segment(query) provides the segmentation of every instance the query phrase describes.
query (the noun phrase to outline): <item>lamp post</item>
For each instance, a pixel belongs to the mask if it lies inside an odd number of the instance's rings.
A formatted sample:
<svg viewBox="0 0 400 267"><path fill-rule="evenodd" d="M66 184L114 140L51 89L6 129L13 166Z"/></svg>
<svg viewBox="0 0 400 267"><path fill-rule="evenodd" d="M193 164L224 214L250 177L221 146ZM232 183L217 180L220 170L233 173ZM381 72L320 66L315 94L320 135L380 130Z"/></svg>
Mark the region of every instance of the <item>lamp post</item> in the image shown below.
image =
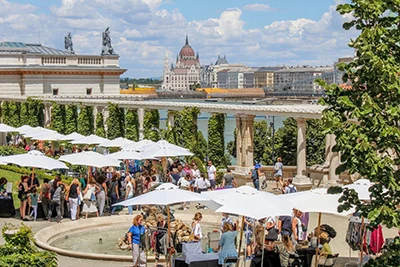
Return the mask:
<svg viewBox="0 0 400 267"><path fill-rule="evenodd" d="M272 164L274 164L275 160L275 154L274 156L275 151L274 146L274 140L275 130L274 125L275 123L274 116L272 116L272 122L270 122L270 126L272 129Z"/></svg>

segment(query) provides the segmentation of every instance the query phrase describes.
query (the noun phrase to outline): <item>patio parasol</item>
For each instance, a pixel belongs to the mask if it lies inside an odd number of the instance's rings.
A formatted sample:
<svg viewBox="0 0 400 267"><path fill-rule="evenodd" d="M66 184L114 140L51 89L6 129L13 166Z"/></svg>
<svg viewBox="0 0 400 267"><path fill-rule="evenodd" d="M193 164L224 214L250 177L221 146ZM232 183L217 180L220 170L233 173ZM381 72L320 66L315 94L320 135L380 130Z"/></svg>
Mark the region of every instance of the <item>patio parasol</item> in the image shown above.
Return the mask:
<svg viewBox="0 0 400 267"><path fill-rule="evenodd" d="M100 137L96 135L93 134L82 138L76 139L71 142L71 144L80 144L93 145L97 145L101 143L109 141L108 139Z"/></svg>
<svg viewBox="0 0 400 267"><path fill-rule="evenodd" d="M61 161L67 162L73 165L76 165L91 166L99 168L113 166L119 167L121 162L119 160L100 154L96 152L89 151L85 151L83 152L70 154L61 156L59 159Z"/></svg>
<svg viewBox="0 0 400 267"><path fill-rule="evenodd" d="M130 140L122 137L119 137L112 140L109 140L99 144L100 146L105 147L121 147L129 145L136 144L136 142Z"/></svg>

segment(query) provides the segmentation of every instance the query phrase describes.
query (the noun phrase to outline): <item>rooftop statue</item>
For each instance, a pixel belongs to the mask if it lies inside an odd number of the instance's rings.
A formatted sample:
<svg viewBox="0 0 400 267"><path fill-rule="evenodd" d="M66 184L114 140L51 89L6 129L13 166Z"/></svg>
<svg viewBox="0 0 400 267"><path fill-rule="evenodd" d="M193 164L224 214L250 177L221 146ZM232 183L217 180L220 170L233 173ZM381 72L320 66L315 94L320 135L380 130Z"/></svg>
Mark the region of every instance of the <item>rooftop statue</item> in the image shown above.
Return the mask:
<svg viewBox="0 0 400 267"><path fill-rule="evenodd" d="M65 49L69 52L73 54L76 53L73 50L73 45L71 32L70 31L67 35L67 36L64 37Z"/></svg>
<svg viewBox="0 0 400 267"><path fill-rule="evenodd" d="M105 31L102 34L102 50L101 55L111 55L115 54L113 48L111 44L111 40L109 28L108 26Z"/></svg>

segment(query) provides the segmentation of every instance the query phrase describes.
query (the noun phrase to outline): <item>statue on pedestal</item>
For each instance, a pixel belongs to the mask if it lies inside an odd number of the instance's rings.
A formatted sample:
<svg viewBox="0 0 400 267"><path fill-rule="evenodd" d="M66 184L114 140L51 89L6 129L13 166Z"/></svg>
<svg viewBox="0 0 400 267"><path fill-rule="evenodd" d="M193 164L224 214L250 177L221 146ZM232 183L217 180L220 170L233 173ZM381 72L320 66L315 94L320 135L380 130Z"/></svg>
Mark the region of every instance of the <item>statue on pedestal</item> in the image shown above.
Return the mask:
<svg viewBox="0 0 400 267"><path fill-rule="evenodd" d="M70 31L64 39L65 47L65 48L67 51L73 54L76 53L73 50L73 45L71 32Z"/></svg>
<svg viewBox="0 0 400 267"><path fill-rule="evenodd" d="M102 50L101 55L111 55L115 54L113 48L111 44L111 39L110 35L109 26L102 34Z"/></svg>

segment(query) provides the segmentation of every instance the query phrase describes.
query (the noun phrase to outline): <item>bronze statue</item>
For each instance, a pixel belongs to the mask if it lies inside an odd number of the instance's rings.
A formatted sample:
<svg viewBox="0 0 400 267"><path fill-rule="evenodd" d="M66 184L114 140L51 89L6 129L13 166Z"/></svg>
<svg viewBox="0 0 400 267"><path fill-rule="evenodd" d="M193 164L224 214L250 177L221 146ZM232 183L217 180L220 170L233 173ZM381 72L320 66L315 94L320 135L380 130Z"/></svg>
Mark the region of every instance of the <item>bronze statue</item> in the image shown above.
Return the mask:
<svg viewBox="0 0 400 267"><path fill-rule="evenodd" d="M74 54L73 47L72 36L70 31L64 39L65 47L65 48L67 51L73 54Z"/></svg>
<svg viewBox="0 0 400 267"><path fill-rule="evenodd" d="M112 47L111 43L111 39L110 35L109 26L102 34L102 50L101 55L113 55L114 53L113 47Z"/></svg>

